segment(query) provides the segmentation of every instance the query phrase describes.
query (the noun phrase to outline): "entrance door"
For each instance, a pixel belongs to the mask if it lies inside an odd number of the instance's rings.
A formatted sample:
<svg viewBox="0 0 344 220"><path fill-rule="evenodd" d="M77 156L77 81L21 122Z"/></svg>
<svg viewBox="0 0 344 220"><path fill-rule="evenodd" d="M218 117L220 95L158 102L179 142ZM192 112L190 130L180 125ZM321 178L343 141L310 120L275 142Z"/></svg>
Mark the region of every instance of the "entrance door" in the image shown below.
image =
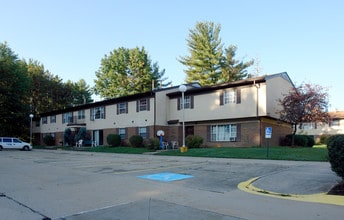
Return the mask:
<svg viewBox="0 0 344 220"><path fill-rule="evenodd" d="M186 137L190 135L194 135L194 126L186 126L185 129L185 137Z"/></svg>
<svg viewBox="0 0 344 220"><path fill-rule="evenodd" d="M96 145L103 145L103 131L101 130L94 130L93 133L93 141L95 141Z"/></svg>

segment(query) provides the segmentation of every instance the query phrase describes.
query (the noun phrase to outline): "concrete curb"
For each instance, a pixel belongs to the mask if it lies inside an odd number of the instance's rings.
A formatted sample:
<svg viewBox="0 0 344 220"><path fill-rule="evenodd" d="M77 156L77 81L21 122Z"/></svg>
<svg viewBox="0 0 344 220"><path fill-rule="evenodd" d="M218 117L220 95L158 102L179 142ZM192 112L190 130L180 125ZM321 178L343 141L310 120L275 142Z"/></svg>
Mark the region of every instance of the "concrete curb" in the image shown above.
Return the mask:
<svg viewBox="0 0 344 220"><path fill-rule="evenodd" d="M239 183L237 187L241 190L250 193L258 195L262 195L272 197L297 201L308 202L326 204L337 205L344 206L344 196L329 195L325 193L312 194L308 195L292 194L287 194L269 191L255 187L253 184L256 180L260 179L262 177L255 177L243 182Z"/></svg>

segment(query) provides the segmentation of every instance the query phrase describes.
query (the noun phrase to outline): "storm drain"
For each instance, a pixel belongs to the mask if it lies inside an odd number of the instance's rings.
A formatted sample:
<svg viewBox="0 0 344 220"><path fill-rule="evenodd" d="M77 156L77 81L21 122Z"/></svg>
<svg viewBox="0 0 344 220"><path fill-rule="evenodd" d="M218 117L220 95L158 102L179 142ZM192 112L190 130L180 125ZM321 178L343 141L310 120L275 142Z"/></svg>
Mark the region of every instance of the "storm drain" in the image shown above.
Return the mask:
<svg viewBox="0 0 344 220"><path fill-rule="evenodd" d="M164 172L164 173L151 174L140 176L138 176L139 178L152 180L164 182L168 182L180 180L192 178L194 176L184 174L172 173L168 172Z"/></svg>

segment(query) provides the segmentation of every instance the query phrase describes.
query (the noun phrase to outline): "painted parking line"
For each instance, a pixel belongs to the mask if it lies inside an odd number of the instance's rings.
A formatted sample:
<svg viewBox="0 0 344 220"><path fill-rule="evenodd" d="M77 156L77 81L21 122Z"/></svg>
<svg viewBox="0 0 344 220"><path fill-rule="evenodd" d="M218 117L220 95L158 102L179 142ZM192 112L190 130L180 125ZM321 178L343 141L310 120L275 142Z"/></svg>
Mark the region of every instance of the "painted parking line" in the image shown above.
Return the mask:
<svg viewBox="0 0 344 220"><path fill-rule="evenodd" d="M151 174L140 176L138 176L139 178L153 180L164 182L168 182L180 180L192 178L194 176L184 174L172 173L168 172L165 172L161 173Z"/></svg>
<svg viewBox="0 0 344 220"><path fill-rule="evenodd" d="M269 191L262 189L253 186L253 183L261 177L256 177L240 183L238 184L238 188L243 191L254 194L267 196L272 197L297 201L307 202L318 203L335 205L339 205L344 206L344 196L329 195L325 193L312 194L308 195L294 194L286 194L275 192Z"/></svg>

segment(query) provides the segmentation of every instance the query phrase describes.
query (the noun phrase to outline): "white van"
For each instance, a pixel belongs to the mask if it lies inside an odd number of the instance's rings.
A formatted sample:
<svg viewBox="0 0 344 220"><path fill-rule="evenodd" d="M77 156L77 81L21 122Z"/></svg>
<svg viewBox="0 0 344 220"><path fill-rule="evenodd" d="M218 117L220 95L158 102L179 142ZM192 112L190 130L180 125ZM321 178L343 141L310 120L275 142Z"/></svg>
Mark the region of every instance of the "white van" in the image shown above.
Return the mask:
<svg viewBox="0 0 344 220"><path fill-rule="evenodd" d="M9 137L0 137L0 150L5 149L19 149L28 151L32 149L32 146L28 143L22 141L17 138Z"/></svg>

